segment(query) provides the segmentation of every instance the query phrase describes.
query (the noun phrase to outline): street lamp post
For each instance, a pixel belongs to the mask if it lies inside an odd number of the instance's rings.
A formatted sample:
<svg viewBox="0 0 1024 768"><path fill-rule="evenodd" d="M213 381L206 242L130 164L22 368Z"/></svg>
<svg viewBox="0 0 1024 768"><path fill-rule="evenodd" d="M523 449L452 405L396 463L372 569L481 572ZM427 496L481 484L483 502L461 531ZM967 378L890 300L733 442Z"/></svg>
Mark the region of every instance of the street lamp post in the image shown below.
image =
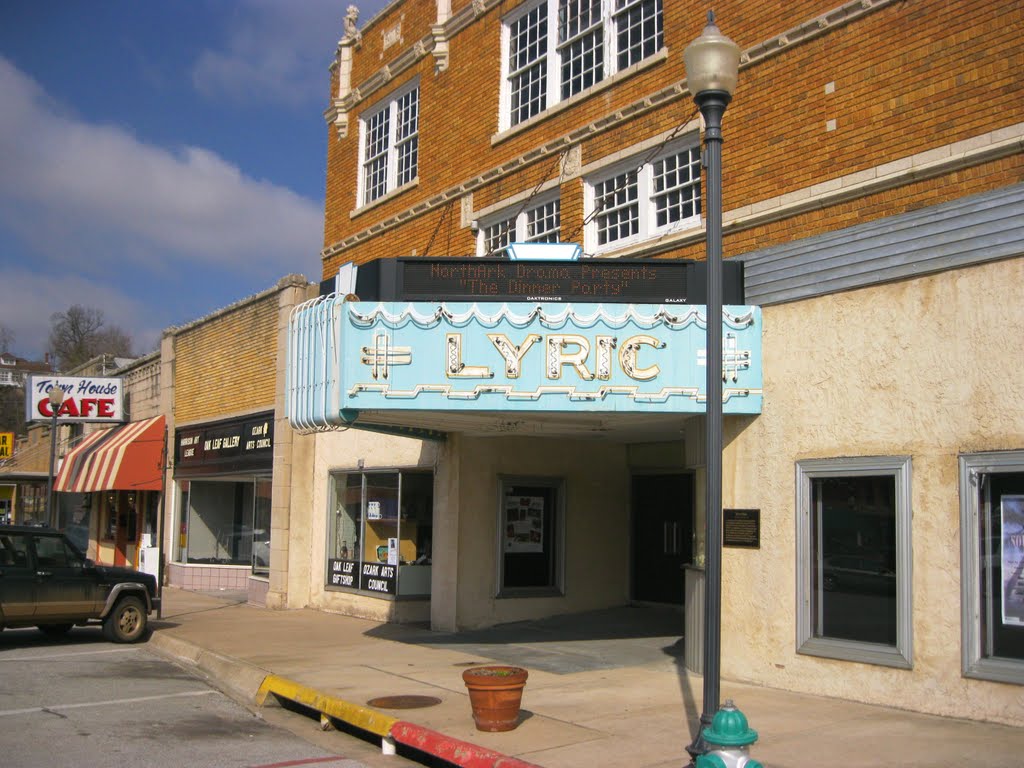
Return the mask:
<svg viewBox="0 0 1024 768"><path fill-rule="evenodd" d="M56 445L57 415L64 399L64 391L57 385L50 388L48 395L51 411L51 426L50 435L51 439L46 508L46 522L52 527L56 527L56 522L53 505L53 493Z"/></svg>
<svg viewBox="0 0 1024 768"><path fill-rule="evenodd" d="M713 12L709 12L707 25L700 36L685 49L684 58L688 87L704 119L704 165L706 170L707 352L706 389L705 610L703 677L703 707L695 738L687 750L693 760L708 751L703 734L705 728L710 728L719 706L720 686L722 473L722 256L721 121L737 83L740 53L739 46L721 34L715 23Z"/></svg>

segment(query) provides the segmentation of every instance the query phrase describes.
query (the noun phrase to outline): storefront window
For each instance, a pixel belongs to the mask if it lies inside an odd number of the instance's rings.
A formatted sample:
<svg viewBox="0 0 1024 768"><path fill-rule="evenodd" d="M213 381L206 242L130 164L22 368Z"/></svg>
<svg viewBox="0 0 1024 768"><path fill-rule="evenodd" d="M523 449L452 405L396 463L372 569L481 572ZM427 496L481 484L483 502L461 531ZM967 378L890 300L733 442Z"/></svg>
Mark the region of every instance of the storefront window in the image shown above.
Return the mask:
<svg viewBox="0 0 1024 768"><path fill-rule="evenodd" d="M561 522L562 486L560 481L537 479L504 479L502 485L500 517L501 565L500 596L534 595L538 592L560 594L562 585L561 568Z"/></svg>
<svg viewBox="0 0 1024 768"><path fill-rule="evenodd" d="M429 595L432 534L433 477L430 472L361 472L333 474L327 571L327 585L389 595Z"/></svg>
<svg viewBox="0 0 1024 768"><path fill-rule="evenodd" d="M1024 450L994 454L970 454L960 458L962 555L961 560L963 656L963 671L966 676L1024 685Z"/></svg>
<svg viewBox="0 0 1024 768"><path fill-rule="evenodd" d="M801 608L799 650L805 653L903 667L910 667L909 458L854 458L829 460L811 460L798 463L798 501L800 572L798 604Z"/></svg>
<svg viewBox="0 0 1024 768"><path fill-rule="evenodd" d="M252 549L252 572L256 575L269 575L270 557L271 511L271 500L272 482L267 479L256 479L255 484L255 498L252 529L253 534Z"/></svg>
<svg viewBox="0 0 1024 768"><path fill-rule="evenodd" d="M181 532L182 544L181 559L188 564L237 565L251 566L254 573L267 573L269 569L270 543L270 480L257 478L240 480L195 480L179 482L183 528Z"/></svg>

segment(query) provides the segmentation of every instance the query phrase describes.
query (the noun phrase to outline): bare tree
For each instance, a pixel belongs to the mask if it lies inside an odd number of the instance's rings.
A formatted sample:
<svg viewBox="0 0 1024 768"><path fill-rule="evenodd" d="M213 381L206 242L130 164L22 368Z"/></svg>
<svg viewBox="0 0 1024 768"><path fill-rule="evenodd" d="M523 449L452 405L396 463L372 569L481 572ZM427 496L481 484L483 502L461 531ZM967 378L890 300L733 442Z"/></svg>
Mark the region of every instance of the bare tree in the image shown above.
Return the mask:
<svg viewBox="0 0 1024 768"><path fill-rule="evenodd" d="M108 354L116 356L131 356L131 337L119 326L105 325L103 312L98 309L74 304L67 311L51 314L51 330L49 335L48 350L54 358L58 370L68 370L101 354Z"/></svg>
<svg viewBox="0 0 1024 768"><path fill-rule="evenodd" d="M14 334L9 328L3 325L0 325L0 354L5 353L10 351L10 349L14 342Z"/></svg>

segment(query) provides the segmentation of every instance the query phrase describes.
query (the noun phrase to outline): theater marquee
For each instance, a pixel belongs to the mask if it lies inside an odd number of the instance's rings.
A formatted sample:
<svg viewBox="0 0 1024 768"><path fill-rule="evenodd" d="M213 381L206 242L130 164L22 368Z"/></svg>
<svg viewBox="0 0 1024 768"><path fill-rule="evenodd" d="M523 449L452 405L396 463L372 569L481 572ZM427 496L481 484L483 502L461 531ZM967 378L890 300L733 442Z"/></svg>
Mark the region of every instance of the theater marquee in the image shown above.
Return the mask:
<svg viewBox="0 0 1024 768"><path fill-rule="evenodd" d="M702 413L705 408L705 315L703 306L658 304L346 302L334 297L305 304L292 319L289 408L302 421L335 423L338 413L368 410L560 411ZM726 414L755 414L761 412L761 315L758 306L728 306L723 313L723 409Z"/></svg>

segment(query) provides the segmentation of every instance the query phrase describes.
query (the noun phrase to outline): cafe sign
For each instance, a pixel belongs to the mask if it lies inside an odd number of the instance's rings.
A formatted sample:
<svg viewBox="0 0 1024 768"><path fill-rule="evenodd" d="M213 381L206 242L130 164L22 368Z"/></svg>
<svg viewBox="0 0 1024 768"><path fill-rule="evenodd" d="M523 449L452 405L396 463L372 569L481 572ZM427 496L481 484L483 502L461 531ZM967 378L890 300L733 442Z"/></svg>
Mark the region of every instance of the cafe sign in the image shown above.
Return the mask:
<svg viewBox="0 0 1024 768"><path fill-rule="evenodd" d="M63 400L57 411L57 417L59 422L96 422L119 423L125 421L123 410L123 380L119 377L83 377L37 375L29 377L26 389L26 421L49 421L54 415L48 394L53 387L59 387L63 392Z"/></svg>

